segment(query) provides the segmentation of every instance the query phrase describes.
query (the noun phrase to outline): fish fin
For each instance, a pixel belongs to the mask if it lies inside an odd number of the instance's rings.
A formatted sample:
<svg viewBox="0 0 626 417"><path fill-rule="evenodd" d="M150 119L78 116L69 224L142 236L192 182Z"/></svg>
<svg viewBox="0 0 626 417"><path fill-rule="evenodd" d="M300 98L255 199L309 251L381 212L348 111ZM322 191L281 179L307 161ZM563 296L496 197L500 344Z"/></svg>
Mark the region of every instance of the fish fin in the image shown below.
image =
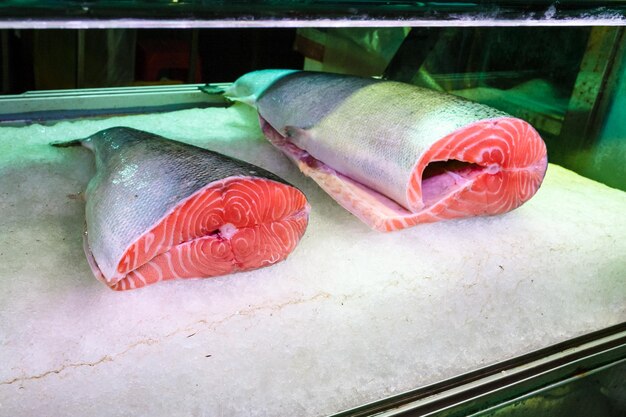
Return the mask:
<svg viewBox="0 0 626 417"><path fill-rule="evenodd" d="M254 95L244 96L229 95L229 93L228 89L226 89L223 94L226 99L231 102L241 102L252 107L256 107L256 98Z"/></svg>
<svg viewBox="0 0 626 417"><path fill-rule="evenodd" d="M249 91L242 91L242 87L234 83L229 86L223 89L221 94L230 102L241 102L248 105L252 107L256 107L257 96Z"/></svg>
<svg viewBox="0 0 626 417"><path fill-rule="evenodd" d="M81 146L82 144L83 139L76 139L78 140L61 141L55 142L51 142L50 145L56 147L64 147Z"/></svg>

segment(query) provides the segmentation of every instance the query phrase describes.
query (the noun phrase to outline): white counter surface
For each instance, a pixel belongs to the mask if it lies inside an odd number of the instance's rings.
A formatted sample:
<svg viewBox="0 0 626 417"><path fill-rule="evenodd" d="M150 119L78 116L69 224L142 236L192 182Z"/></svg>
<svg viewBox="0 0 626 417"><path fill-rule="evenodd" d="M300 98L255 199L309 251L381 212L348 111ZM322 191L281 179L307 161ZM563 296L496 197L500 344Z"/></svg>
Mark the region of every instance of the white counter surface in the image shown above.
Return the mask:
<svg viewBox="0 0 626 417"><path fill-rule="evenodd" d="M532 200L513 212L500 216L429 224L390 234L375 233L340 207L261 138L253 112L238 106L228 109L191 110L151 116L136 116L87 122L0 129L0 415L5 416L236 416L320 415L335 412L450 377L595 330L626 321L626 194L550 164L543 186ZM78 138L113 125L132 126L227 153L269 169L304 190L312 207L310 225L301 243L285 262L260 270L211 279L168 282L129 292L113 292L92 277L81 247L85 205L79 196L93 172L93 156L85 148L56 149L47 142Z"/></svg>

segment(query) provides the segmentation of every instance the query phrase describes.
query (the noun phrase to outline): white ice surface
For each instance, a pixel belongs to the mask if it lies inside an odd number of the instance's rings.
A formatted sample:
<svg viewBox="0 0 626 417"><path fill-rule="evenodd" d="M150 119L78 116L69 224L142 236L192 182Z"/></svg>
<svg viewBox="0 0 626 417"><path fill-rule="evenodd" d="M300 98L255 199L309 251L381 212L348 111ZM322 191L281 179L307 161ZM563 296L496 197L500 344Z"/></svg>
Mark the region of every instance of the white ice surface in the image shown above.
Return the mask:
<svg viewBox="0 0 626 417"><path fill-rule="evenodd" d="M254 416L319 415L334 412L431 383L626 320L626 195L552 164L538 194L524 206L506 215L424 225L387 235L372 231L334 202L262 139L253 112L237 105L229 109L192 110L149 116L133 116L88 122L0 129L0 408L1 416ZM227 153L274 171L306 192L312 207L310 225L301 243L285 262L260 270L211 279L162 283L135 291L115 293L93 278L81 249L85 207L79 196L93 172L93 156L85 148L51 148L47 142L79 138L114 124L132 126Z"/></svg>

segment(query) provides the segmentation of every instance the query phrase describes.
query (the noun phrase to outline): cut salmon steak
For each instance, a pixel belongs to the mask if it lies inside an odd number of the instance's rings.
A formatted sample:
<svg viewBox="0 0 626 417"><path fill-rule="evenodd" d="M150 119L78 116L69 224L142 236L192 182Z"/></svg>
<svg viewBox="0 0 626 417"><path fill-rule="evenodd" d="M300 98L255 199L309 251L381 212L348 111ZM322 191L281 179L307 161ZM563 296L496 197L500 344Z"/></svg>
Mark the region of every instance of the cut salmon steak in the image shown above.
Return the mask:
<svg viewBox="0 0 626 417"><path fill-rule="evenodd" d="M271 143L279 149L341 205L372 228L379 231L395 231L423 223L466 217L501 214L517 208L530 199L540 187L547 168L546 143L529 123L487 106L450 95L403 83L336 74L288 70L261 70L244 75L225 91L226 98L252 105L257 109L262 130Z"/></svg>
<svg viewBox="0 0 626 417"><path fill-rule="evenodd" d="M294 249L303 235L308 222L309 206L303 193L277 176L256 166L214 152L172 141L153 134L129 128L117 127L99 132L80 142L95 152L97 170L86 190L86 232L84 242L85 253L95 276L116 291L139 288L162 280L211 277L268 266L285 259Z"/></svg>

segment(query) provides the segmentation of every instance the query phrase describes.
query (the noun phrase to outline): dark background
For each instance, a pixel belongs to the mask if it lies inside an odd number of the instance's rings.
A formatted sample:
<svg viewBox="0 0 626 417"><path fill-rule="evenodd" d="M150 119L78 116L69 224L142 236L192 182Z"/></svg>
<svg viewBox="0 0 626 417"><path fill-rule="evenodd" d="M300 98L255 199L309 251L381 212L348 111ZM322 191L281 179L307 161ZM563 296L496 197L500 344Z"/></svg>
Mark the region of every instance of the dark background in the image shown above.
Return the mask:
<svg viewBox="0 0 626 417"><path fill-rule="evenodd" d="M106 47L107 31L94 29L84 31L85 52L84 67L84 80L81 86L77 84L77 60L78 30L5 30L6 43L2 45L7 51L10 77L4 93L14 94L33 90L120 86L188 82L189 48L191 44L192 30L154 30L148 29L123 31L127 47L122 49L123 57L118 56L116 64L122 74L103 75L108 59ZM201 29L196 31L198 38L197 58L199 73L192 82L223 82L232 81L248 71L264 68L302 68L304 57L294 50L295 29ZM156 77L145 77L147 73L156 74Z"/></svg>

